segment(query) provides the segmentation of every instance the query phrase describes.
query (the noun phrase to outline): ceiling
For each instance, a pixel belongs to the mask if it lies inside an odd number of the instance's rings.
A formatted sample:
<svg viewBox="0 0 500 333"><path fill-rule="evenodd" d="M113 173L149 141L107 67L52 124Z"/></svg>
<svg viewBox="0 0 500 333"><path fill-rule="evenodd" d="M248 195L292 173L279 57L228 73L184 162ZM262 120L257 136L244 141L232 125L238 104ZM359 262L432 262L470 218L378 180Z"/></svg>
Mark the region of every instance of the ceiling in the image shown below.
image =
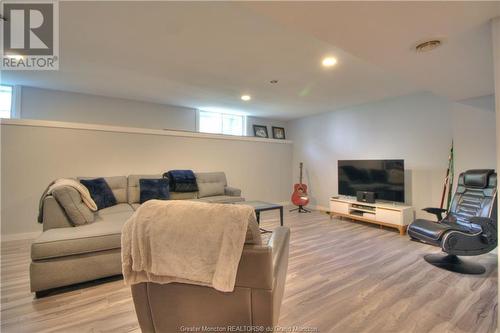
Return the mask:
<svg viewBox="0 0 500 333"><path fill-rule="evenodd" d="M133 99L197 108L218 108L263 117L287 120L423 90L457 100L493 94L493 63L489 19L500 15L500 2L208 2L110 2L60 1L60 71L3 71L1 80L7 83ZM411 49L418 41L433 37L444 38L443 46L429 53L418 54ZM334 55L339 63L331 69L321 67L321 59L326 55ZM253 98L248 103L240 100L241 94L250 94ZM280 80L272 85L269 80Z"/></svg>

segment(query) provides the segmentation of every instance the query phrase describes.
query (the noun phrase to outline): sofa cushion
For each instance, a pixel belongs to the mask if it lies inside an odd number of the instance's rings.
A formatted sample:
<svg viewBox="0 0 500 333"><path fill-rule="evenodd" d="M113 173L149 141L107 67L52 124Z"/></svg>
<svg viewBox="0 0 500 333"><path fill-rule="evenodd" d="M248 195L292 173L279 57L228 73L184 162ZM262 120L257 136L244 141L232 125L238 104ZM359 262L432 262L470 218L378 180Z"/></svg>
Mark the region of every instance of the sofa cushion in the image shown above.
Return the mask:
<svg viewBox="0 0 500 333"><path fill-rule="evenodd" d="M46 196L43 201L43 231L55 228L73 227L74 226L68 218L62 207L52 195Z"/></svg>
<svg viewBox="0 0 500 333"><path fill-rule="evenodd" d="M117 203L127 203L127 176L112 176L110 177L103 177L113 193ZM78 180L83 180L94 179L97 177L79 177Z"/></svg>
<svg viewBox="0 0 500 333"><path fill-rule="evenodd" d="M104 209L98 212L95 222L76 227L61 228L51 229L43 232L31 245L31 255L33 260L38 260L47 259L114 249L119 249L121 246L121 230L124 224L133 213L133 209L127 204L119 205Z"/></svg>
<svg viewBox="0 0 500 333"><path fill-rule="evenodd" d="M90 179L88 180L84 179L80 180L80 181L89 191L92 198L96 204L98 209L101 209L112 206L117 204L116 198L104 178L98 178L94 179Z"/></svg>
<svg viewBox="0 0 500 333"><path fill-rule="evenodd" d="M199 189L198 196L200 198L224 195L224 184L221 182L215 182L213 183L203 183L199 185Z"/></svg>
<svg viewBox="0 0 500 333"><path fill-rule="evenodd" d="M127 213L131 215L134 211L130 204L122 203L123 204L118 204L114 206L103 209L98 211L96 215L96 216L101 218L103 219L107 217L108 216L118 214Z"/></svg>
<svg viewBox="0 0 500 333"><path fill-rule="evenodd" d="M198 192L170 192L170 199L173 200L181 200L196 199L198 196Z"/></svg>
<svg viewBox="0 0 500 333"><path fill-rule="evenodd" d="M140 199L141 204L149 200L154 200L152 199L161 200L169 200L169 180L165 178L161 178L157 179L139 179Z"/></svg>
<svg viewBox="0 0 500 333"><path fill-rule="evenodd" d="M139 203L140 202L140 198L139 179L157 179L162 178L162 174L152 174L148 175L129 175L128 178L127 193L128 191L128 203L131 204Z"/></svg>
<svg viewBox="0 0 500 333"><path fill-rule="evenodd" d="M94 222L94 213L90 209L83 201L79 192L75 188L68 186L62 186L56 188L52 191L52 195L63 209L70 221L74 225L82 225L88 223Z"/></svg>
<svg viewBox="0 0 500 333"><path fill-rule="evenodd" d="M224 172L211 172L209 173L196 173L196 177L199 191L198 196L200 198L208 197L209 196L224 195L224 189L227 184L226 177Z"/></svg>
<svg viewBox="0 0 500 333"><path fill-rule="evenodd" d="M195 173L196 178L198 183L222 182L226 187L227 183L226 177L224 172L197 172L199 173Z"/></svg>
<svg viewBox="0 0 500 333"><path fill-rule="evenodd" d="M231 203L245 201L245 199L241 197L228 196L224 195L220 195L218 196L217 196L206 197L202 198L196 200L198 201L213 203Z"/></svg>

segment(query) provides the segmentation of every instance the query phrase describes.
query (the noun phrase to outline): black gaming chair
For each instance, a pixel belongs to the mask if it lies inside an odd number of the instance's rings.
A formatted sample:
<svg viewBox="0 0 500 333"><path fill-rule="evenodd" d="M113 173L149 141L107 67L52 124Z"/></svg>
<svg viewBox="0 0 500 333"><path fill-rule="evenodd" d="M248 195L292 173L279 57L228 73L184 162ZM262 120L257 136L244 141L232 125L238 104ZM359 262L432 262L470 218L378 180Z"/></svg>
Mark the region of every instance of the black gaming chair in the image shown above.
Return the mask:
<svg viewBox="0 0 500 333"><path fill-rule="evenodd" d="M449 211L443 219L442 215L448 211L437 208L427 208L423 210L437 216L438 222L421 219L415 220L408 228L408 233L412 240L416 240L439 247L448 255L436 254L429 254L424 257L426 261L438 267L452 271L467 274L481 274L485 272L485 268L477 263L465 262L456 256L473 256L487 253L497 247L497 200L496 196L497 176L494 170L469 170L459 176L457 188Z"/></svg>

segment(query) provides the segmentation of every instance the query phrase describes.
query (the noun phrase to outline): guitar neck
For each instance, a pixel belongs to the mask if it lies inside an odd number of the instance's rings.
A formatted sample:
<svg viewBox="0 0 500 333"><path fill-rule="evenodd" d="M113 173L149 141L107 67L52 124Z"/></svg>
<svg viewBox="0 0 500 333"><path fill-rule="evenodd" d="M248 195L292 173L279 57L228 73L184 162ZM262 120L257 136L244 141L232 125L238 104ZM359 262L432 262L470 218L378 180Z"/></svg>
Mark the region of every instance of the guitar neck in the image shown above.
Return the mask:
<svg viewBox="0 0 500 333"><path fill-rule="evenodd" d="M302 179L303 179L302 175L303 169L303 164L301 161L300 166L300 179L299 183L302 184Z"/></svg>

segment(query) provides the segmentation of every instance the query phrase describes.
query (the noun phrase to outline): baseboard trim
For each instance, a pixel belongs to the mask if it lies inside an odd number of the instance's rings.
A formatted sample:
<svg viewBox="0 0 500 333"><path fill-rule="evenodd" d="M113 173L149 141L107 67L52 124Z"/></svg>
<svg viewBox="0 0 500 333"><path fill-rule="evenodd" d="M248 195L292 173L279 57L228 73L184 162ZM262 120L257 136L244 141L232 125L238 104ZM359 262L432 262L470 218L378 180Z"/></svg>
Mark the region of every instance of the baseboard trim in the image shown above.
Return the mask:
<svg viewBox="0 0 500 333"><path fill-rule="evenodd" d="M36 231L38 232L18 233L5 235L1 235L1 242L15 241L20 240L28 240L37 238L41 233L40 231Z"/></svg>
<svg viewBox="0 0 500 333"><path fill-rule="evenodd" d="M305 208L311 210L323 212L328 213L329 211L328 207L323 206L319 205L308 205L303 208ZM285 202L281 203L278 203L286 206L292 206L296 207L290 202Z"/></svg>
<svg viewBox="0 0 500 333"><path fill-rule="evenodd" d="M328 213L329 213L329 208L321 205L315 205L312 209L323 212Z"/></svg>

